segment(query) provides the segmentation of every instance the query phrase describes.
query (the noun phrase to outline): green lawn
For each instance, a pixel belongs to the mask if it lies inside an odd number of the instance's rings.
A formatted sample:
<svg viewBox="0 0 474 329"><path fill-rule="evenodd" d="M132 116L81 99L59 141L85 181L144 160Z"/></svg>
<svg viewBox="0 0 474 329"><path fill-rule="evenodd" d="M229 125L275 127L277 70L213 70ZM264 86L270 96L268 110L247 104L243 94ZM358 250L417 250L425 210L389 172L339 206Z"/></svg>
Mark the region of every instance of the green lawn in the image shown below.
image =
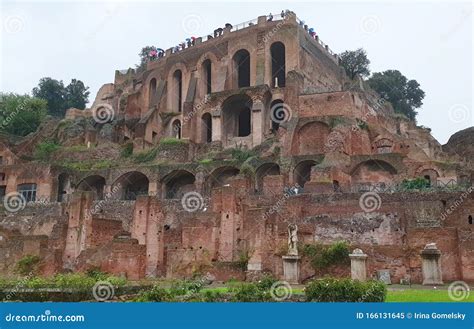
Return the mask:
<svg viewBox="0 0 474 329"><path fill-rule="evenodd" d="M442 290L418 289L407 289L405 290L388 290L387 295L386 302L455 302L449 298L448 292L446 289ZM204 288L203 291L209 290L210 291L225 293L228 291L228 287L216 287L212 288ZM468 298L461 301L462 302L474 302L474 293L471 293ZM293 288L293 294L304 294L303 288Z"/></svg>
<svg viewBox="0 0 474 329"><path fill-rule="evenodd" d="M386 302L455 302L449 298L448 290L428 290L422 289L418 290L412 289L406 290L396 290L388 291L387 295ZM468 298L461 301L462 302L474 302L474 293L471 293Z"/></svg>

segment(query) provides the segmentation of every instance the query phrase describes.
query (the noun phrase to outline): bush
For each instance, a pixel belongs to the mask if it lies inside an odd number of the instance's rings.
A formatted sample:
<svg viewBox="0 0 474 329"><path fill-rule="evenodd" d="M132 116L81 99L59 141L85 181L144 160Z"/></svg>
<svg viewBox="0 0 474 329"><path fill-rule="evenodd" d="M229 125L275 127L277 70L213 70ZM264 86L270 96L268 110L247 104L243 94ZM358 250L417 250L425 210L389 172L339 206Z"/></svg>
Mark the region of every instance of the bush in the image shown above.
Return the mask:
<svg viewBox="0 0 474 329"><path fill-rule="evenodd" d="M122 147L121 152L120 154L122 158L128 158L132 156L133 152L133 143L131 142L129 142Z"/></svg>
<svg viewBox="0 0 474 329"><path fill-rule="evenodd" d="M203 282L199 280L181 280L173 282L173 283L170 289L170 293L174 296L178 296L182 295L198 293L201 290L203 286Z"/></svg>
<svg viewBox="0 0 474 329"><path fill-rule="evenodd" d="M49 141L45 141L38 144L37 144L35 152L35 158L39 160L46 161L50 159L52 154L61 147L60 146L54 142Z"/></svg>
<svg viewBox="0 0 474 329"><path fill-rule="evenodd" d="M419 178L414 179L410 180L403 180L402 184L402 188L405 190L417 190L422 189L429 188L429 181L424 178L419 177Z"/></svg>
<svg viewBox="0 0 474 329"><path fill-rule="evenodd" d="M268 274L268 275L263 276L257 283L258 288L262 290L270 290L273 284L278 281L276 278L271 275Z"/></svg>
<svg viewBox="0 0 474 329"><path fill-rule="evenodd" d="M134 161L138 163L147 162L149 162L155 160L158 150L157 148L152 148L152 149L138 153L134 156Z"/></svg>
<svg viewBox="0 0 474 329"><path fill-rule="evenodd" d="M305 289L306 301L327 302L383 302L386 297L386 287L382 282L376 281L361 282L356 280L346 279L324 278L326 279L320 279L310 282Z"/></svg>
<svg viewBox="0 0 474 329"><path fill-rule="evenodd" d="M140 292L138 297L137 297L136 301L141 302L159 302L172 301L173 297L171 293L166 289L156 285L150 290L144 290Z"/></svg>
<svg viewBox="0 0 474 329"><path fill-rule="evenodd" d="M188 143L184 140L172 137L164 137L166 138L162 138L159 143L160 146L167 146L180 145L184 145Z"/></svg>
<svg viewBox="0 0 474 329"><path fill-rule="evenodd" d="M35 255L27 255L20 259L16 265L15 272L21 275L28 275L35 274L37 270L38 265L40 261L40 257Z"/></svg>
<svg viewBox="0 0 474 329"><path fill-rule="evenodd" d="M343 241L340 241L328 246L318 245L305 245L302 250L303 256L309 256L312 267L317 270L321 270L333 265L348 263L349 261L349 247L347 243Z"/></svg>
<svg viewBox="0 0 474 329"><path fill-rule="evenodd" d="M251 283L242 283L230 289L233 294L232 301L239 302L258 302L269 301L271 297L268 291L261 289L257 284Z"/></svg>

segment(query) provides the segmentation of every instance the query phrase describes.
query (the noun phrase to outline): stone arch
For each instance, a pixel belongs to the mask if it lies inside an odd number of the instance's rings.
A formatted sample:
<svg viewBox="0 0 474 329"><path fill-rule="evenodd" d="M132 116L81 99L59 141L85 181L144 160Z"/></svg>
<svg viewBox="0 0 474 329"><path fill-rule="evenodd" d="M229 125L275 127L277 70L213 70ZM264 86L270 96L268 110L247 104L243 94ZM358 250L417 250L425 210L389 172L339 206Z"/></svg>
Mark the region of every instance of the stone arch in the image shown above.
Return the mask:
<svg viewBox="0 0 474 329"><path fill-rule="evenodd" d="M172 122L171 127L171 136L178 139L181 139L181 132L182 134L181 127L181 121L178 119L176 119Z"/></svg>
<svg viewBox="0 0 474 329"><path fill-rule="evenodd" d="M228 97L222 104L222 117L223 115L222 124L222 131L226 138L231 137L243 137L248 136L252 133L251 110L253 102L251 98L245 94L239 94Z"/></svg>
<svg viewBox="0 0 474 329"><path fill-rule="evenodd" d="M99 200L103 200L104 198L104 188L106 184L106 180L103 176L99 175L91 175L82 179L77 185L76 191L89 191L94 192L95 198Z"/></svg>
<svg viewBox="0 0 474 329"><path fill-rule="evenodd" d="M148 177L144 174L138 171L131 171L121 175L112 185L112 191L116 191L116 192L121 200L135 200L140 195L148 195L149 185L149 181Z"/></svg>
<svg viewBox="0 0 474 329"><path fill-rule="evenodd" d="M210 190L214 188L222 187L223 186L229 183L232 178L237 176L240 172L241 171L237 168L232 166L225 166L223 167L215 168L207 178L206 184Z"/></svg>
<svg viewBox="0 0 474 329"><path fill-rule="evenodd" d="M303 155L325 154L325 147L329 133L330 133L330 127L326 123L318 121L312 121L302 125L297 131L296 135L293 139L292 149L294 154Z"/></svg>
<svg viewBox="0 0 474 329"><path fill-rule="evenodd" d="M182 112L182 109L185 98L186 87L189 80L188 71L184 63L177 63L171 67L168 73L167 94L168 101L167 99L168 108L173 112Z"/></svg>
<svg viewBox="0 0 474 329"><path fill-rule="evenodd" d="M378 185L382 187L392 184L397 173L397 170L389 163L385 161L381 160L377 160L371 159L372 160L367 160L360 163L355 166L351 173L351 178L352 184L361 188L365 188L374 185Z"/></svg>
<svg viewBox="0 0 474 329"><path fill-rule="evenodd" d="M293 178L294 184L297 184L300 188L304 188L305 183L311 180L311 173L312 167L313 167L318 163L314 160L303 160L296 165L293 171Z"/></svg>
<svg viewBox="0 0 474 329"><path fill-rule="evenodd" d="M257 192L261 192L263 189L263 181L264 177L269 176L280 175L280 166L276 163L266 163L259 166L256 170L256 188Z"/></svg>
<svg viewBox="0 0 474 329"><path fill-rule="evenodd" d="M196 191L195 184L196 179L194 174L188 171L184 170L174 170L168 174L162 179L163 193L163 197L167 199L178 199L182 198L185 193L189 192Z"/></svg>
<svg viewBox="0 0 474 329"><path fill-rule="evenodd" d="M437 168L425 165L424 166L420 166L416 171L416 176L422 178L424 178L427 182L429 187L433 186L437 186L437 181L440 176L440 172Z"/></svg>
<svg viewBox="0 0 474 329"><path fill-rule="evenodd" d="M285 87L286 81L286 61L285 46L282 42L278 41L271 44L270 49L272 80L272 84L271 82L272 87Z"/></svg>
<svg viewBox="0 0 474 329"><path fill-rule="evenodd" d="M239 88L249 87L251 84L251 57L249 51L243 48L235 52L232 58L234 77L234 87Z"/></svg>
<svg viewBox="0 0 474 329"><path fill-rule="evenodd" d="M212 141L212 117L210 113L207 112L202 115L201 120L201 142L204 143L211 143Z"/></svg>
<svg viewBox="0 0 474 329"><path fill-rule="evenodd" d="M200 81L199 86L199 95L205 95L217 91L216 85L216 81L215 76L216 78L215 67L219 61L215 55L211 52L207 52L201 56L198 61L196 65L198 69ZM209 72L207 65L211 64L210 65L210 77Z"/></svg>

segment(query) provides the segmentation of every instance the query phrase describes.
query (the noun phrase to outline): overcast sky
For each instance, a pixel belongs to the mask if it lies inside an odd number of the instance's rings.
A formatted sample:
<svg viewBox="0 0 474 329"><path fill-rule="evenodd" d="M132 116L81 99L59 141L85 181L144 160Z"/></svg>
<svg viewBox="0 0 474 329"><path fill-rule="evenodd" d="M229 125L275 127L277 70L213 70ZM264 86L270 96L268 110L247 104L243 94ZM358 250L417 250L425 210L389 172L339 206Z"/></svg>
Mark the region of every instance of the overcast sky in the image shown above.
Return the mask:
<svg viewBox="0 0 474 329"><path fill-rule="evenodd" d="M153 1L144 2L110 1L102 2L46 1L22 2L1 0L0 90L6 92L30 93L41 77L48 76L68 83L73 78L81 79L91 90L91 103L101 85L113 81L115 70L133 67L139 60L138 53L142 46L153 45L165 49L175 45L191 35L198 36L206 35L228 22L235 25L272 12L276 14L287 7L316 30L322 40L336 53L361 47L367 50L373 72L396 68L410 79L416 79L426 93L423 107L419 110L418 123L431 128L434 135L443 145L454 132L474 125L474 116L472 112L473 70L472 34L473 22L473 3L433 2L304 2L300 1L282 2L175 2Z"/></svg>

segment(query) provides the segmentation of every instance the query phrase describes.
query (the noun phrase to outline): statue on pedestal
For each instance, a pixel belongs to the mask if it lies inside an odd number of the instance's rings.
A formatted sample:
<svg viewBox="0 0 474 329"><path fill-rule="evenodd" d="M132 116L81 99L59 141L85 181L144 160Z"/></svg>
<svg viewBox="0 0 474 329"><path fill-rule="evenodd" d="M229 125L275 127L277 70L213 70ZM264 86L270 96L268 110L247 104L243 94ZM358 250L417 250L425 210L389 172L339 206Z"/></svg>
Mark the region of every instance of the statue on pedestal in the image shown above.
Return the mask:
<svg viewBox="0 0 474 329"><path fill-rule="evenodd" d="M298 229L296 224L289 224L288 227L288 255L292 255L296 256L298 255L297 244L298 241L297 232Z"/></svg>

